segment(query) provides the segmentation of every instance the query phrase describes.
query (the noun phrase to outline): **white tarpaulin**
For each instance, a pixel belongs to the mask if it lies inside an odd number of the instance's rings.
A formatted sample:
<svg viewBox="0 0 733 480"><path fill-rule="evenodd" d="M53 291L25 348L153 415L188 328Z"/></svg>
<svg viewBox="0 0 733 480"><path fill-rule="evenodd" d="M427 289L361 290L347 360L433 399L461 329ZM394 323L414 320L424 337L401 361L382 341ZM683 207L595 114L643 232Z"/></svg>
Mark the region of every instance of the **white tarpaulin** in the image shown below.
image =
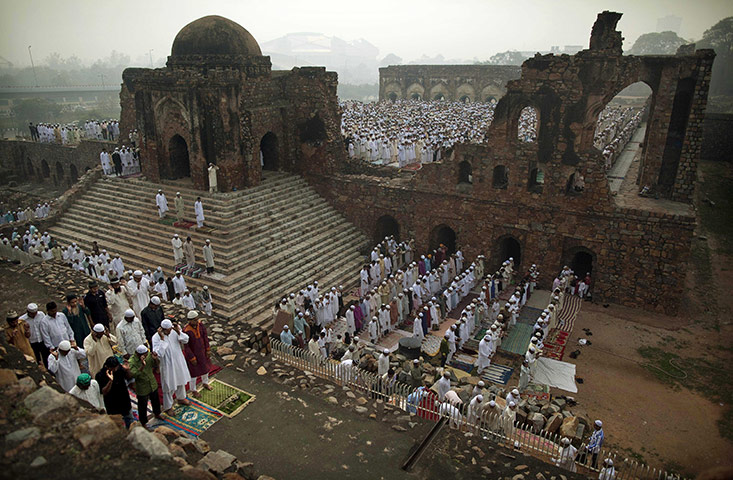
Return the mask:
<svg viewBox="0 0 733 480"><path fill-rule="evenodd" d="M539 384L544 384L570 392L577 393L578 391L575 381L576 365L569 363L546 358L540 357L535 363L532 373L532 383Z"/></svg>

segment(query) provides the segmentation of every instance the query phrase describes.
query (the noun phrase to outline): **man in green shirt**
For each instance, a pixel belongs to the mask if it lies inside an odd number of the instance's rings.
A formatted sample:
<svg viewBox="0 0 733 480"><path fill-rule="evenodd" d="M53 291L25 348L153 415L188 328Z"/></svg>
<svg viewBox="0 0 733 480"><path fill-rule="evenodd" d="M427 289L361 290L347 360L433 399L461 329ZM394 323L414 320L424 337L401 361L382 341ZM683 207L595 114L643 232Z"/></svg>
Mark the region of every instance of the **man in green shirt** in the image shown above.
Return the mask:
<svg viewBox="0 0 733 480"><path fill-rule="evenodd" d="M135 388L138 401L138 412L141 425L145 427L148 421L147 405L150 400L155 418L160 418L161 412L161 408L158 384L154 375L153 369L158 367L159 363L158 356L154 352L150 353L145 345L139 345L136 349L136 353L129 358L129 365L131 374L135 380Z"/></svg>
<svg viewBox="0 0 733 480"><path fill-rule="evenodd" d="M90 310L84 305L79 303L78 297L74 294L70 294L66 296L67 306L63 308L62 312L66 317L73 332L77 345L83 346L85 338L90 334L91 316Z"/></svg>

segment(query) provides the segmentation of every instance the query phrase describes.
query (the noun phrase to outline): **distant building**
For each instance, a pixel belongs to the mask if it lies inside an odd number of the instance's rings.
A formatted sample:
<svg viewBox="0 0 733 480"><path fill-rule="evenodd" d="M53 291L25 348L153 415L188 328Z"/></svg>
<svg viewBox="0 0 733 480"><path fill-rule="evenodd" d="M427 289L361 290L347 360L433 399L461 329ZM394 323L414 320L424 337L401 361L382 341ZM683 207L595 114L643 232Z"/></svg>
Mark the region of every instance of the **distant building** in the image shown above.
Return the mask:
<svg viewBox="0 0 733 480"><path fill-rule="evenodd" d="M279 69L290 69L297 66L321 65L338 73L340 81L346 83L359 83L376 82L379 49L364 39L348 41L335 37L330 37L320 33L291 33L279 38L266 42L261 45L263 53L270 56L272 64Z"/></svg>
<svg viewBox="0 0 733 480"><path fill-rule="evenodd" d="M656 30L657 32L670 31L680 34L681 28L682 18L672 15L667 15L667 16L657 19L657 25Z"/></svg>
<svg viewBox="0 0 733 480"><path fill-rule="evenodd" d="M66 110L90 110L102 105L119 108L120 85L84 85L84 86L44 87L19 86L5 87L0 87L0 117L6 117L11 116L13 106L24 99L41 98L61 105Z"/></svg>

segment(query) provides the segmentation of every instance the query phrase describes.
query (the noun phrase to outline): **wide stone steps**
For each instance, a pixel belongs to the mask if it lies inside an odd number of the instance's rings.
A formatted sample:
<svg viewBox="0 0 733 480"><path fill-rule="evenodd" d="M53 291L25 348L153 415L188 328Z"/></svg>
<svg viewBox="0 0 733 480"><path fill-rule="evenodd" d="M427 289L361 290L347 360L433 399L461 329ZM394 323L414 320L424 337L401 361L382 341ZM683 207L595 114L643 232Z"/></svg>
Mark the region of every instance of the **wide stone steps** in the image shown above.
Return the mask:
<svg viewBox="0 0 733 480"><path fill-rule="evenodd" d="M306 208L329 207L328 203L313 190L301 188L294 193L282 193L287 198L272 202L243 208L236 212L237 220L223 218L215 211L211 211L204 205L206 220L206 225L218 229L223 234L251 233L251 230L263 221L272 220L277 220L279 215L296 214ZM150 221L156 226L172 233L191 232L195 231L166 225L158 222L157 208L140 200L138 194L123 192L108 193L98 188L92 188L88 195L79 200L78 204L94 208L101 202L114 202L118 205L125 205L117 212L122 215L139 220ZM191 211L186 210L186 218L194 222L194 214L191 206ZM169 218L175 213L169 212Z"/></svg>
<svg viewBox="0 0 733 480"><path fill-rule="evenodd" d="M310 255L291 262L283 273L282 268L272 268L281 272L273 278L261 280L254 284L250 284L246 276L242 276L240 280L233 285L228 284L223 280L206 277L197 279L186 277L187 285L199 288L208 285L213 297L213 305L218 313L228 318L250 318L249 312L258 312L260 308L268 308L272 306L272 302L262 307L261 302L273 291L280 292L274 298L280 298L285 294L303 288L306 283L319 279L319 275L327 275L336 269L343 268L345 277L339 280L342 284L352 278L357 278L359 269L363 262L363 257L357 253L352 253L358 250L361 242L355 242L359 246L347 245L337 250L319 250ZM68 237L62 229L53 234L63 243L69 243L73 238L82 249L89 250L94 237L78 236ZM142 269L149 268L149 264L136 258L125 262L126 269ZM323 268L325 254L331 261L327 268ZM173 273L170 268L163 267L164 273L169 277ZM128 257L120 250L123 259Z"/></svg>
<svg viewBox="0 0 733 480"><path fill-rule="evenodd" d="M226 266L222 269L228 273L230 269L246 268L248 259L255 255L267 253L274 254L282 247L291 246L301 238L302 234L321 230L339 224L344 224L343 220L324 209L312 209L310 213L298 219L296 214L293 219L283 222L273 222L261 228L262 232L255 235L247 235L242 242L235 242L230 239L224 242L217 242L214 236L214 250L218 262ZM126 219L121 216L110 219L99 215L95 208L76 205L69 210L70 216L66 222L66 226L82 234L92 232L100 239L104 238L107 243L111 242L121 246L128 246L133 249L139 247L144 250L158 251L163 247L170 251L164 264L169 264L172 260L172 247L168 245L174 231L169 231L167 235L161 235L160 224L155 223L151 226L147 226L144 218ZM209 235L191 235L197 246L197 255L203 255L199 250ZM183 238L191 232L184 229L179 232ZM277 242L277 248L272 248L272 242ZM230 248L222 248L226 244ZM352 232L357 230L352 226Z"/></svg>

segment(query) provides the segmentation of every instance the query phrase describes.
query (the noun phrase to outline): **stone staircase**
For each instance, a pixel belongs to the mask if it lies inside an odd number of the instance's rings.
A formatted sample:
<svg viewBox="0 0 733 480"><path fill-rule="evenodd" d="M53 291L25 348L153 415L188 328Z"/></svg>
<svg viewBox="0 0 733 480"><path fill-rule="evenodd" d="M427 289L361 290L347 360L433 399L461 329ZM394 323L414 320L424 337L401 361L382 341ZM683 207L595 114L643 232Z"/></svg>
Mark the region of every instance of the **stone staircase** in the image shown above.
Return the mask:
<svg viewBox="0 0 733 480"><path fill-rule="evenodd" d="M300 177L279 172L268 172L261 185L237 192L210 194L192 189L179 182L160 185L140 179L101 178L48 231L64 245L75 242L88 252L94 240L111 254L120 254L127 269L154 269L160 265L167 276L173 274L173 254L170 240L176 232L183 240L190 235L196 247L197 265L204 265L202 249L206 239L211 240L215 255L216 271L214 276L203 275L198 279L186 277L187 284L200 288L207 284L213 298L214 313L234 322L244 322L267 327L271 320L271 308L277 300L315 280L325 289L337 285L355 287L363 257L360 253L368 244L368 239L335 210ZM180 191L185 203L187 220L194 221L193 204L197 196L202 196L206 220L205 225L214 229L209 234L159 223L154 197L160 187L165 191L172 211L175 192Z"/></svg>

